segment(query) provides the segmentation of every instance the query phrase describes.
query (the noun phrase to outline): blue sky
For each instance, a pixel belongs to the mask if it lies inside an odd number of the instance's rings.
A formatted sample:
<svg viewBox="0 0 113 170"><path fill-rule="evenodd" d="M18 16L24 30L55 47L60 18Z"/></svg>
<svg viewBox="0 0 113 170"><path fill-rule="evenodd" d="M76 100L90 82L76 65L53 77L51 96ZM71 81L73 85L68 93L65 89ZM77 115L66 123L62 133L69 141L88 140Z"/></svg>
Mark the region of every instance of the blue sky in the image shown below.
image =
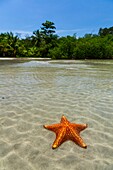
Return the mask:
<svg viewBox="0 0 113 170"><path fill-rule="evenodd" d="M105 27L109 28L109 27L113 26L113 0L0 0L0 32L7 32L11 31L15 33L22 33L22 35L29 34L33 34L31 33L35 30L40 29L42 23L46 21L47 20L54 22L56 27L56 33L60 36L73 35L75 32L78 37L81 36L85 35L85 33L98 33L98 31L100 27L105 28Z"/></svg>

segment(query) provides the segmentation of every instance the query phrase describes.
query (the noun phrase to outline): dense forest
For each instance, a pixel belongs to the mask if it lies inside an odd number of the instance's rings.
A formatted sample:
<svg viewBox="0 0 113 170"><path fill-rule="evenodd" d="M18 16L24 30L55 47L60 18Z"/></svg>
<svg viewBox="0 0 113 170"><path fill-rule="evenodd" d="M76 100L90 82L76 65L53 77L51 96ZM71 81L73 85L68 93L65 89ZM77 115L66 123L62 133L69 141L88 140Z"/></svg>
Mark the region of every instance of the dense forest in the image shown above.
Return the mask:
<svg viewBox="0 0 113 170"><path fill-rule="evenodd" d="M38 30L34 31L32 35L24 38L19 37L18 33L17 35L16 35L11 32L3 33L0 34L0 57L36 57L56 59L113 59L113 27L107 28L100 28L98 32L98 34L86 34L82 37L76 37L76 33L72 36L60 37L55 33L56 28L54 23L50 21L45 21L47 22L41 24L43 25Z"/></svg>

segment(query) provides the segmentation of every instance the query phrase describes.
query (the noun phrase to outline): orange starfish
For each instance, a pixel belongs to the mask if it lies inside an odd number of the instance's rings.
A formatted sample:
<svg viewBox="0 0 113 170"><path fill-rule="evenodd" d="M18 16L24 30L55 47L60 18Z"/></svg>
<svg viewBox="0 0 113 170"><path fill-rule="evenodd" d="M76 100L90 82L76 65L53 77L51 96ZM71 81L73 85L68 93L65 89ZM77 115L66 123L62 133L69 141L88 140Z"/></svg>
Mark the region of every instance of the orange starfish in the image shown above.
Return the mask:
<svg viewBox="0 0 113 170"><path fill-rule="evenodd" d="M56 149L58 147L64 142L68 140L70 140L74 142L78 145L83 148L87 148L87 146L84 142L82 138L80 136L80 132L86 128L87 128L88 125L86 124L78 124L70 123L65 116L62 116L61 121L59 124L45 125L44 124L44 128L45 128L52 131L56 133L56 138L52 146L52 149Z"/></svg>

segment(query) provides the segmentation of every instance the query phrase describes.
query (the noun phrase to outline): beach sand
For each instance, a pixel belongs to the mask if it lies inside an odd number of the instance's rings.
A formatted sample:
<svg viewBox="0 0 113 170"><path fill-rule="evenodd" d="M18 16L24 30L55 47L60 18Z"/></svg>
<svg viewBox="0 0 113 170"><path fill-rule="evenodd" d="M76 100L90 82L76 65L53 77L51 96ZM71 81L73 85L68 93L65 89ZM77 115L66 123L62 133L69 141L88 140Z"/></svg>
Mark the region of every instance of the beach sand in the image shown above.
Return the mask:
<svg viewBox="0 0 113 170"><path fill-rule="evenodd" d="M101 64L77 63L70 64L66 63L58 64L46 62L28 61L30 62L16 63L12 63L10 62L6 64L0 65L0 170L75 170L113 170L113 75L112 77L113 67L107 63L106 67ZM89 147L86 149L81 148L74 143L70 141L63 143L57 150L52 150L51 146L54 141L55 137L54 133L43 128L43 124L51 124L60 122L61 117L64 113L68 120L74 123L88 123L88 128L81 133L81 136Z"/></svg>
<svg viewBox="0 0 113 170"><path fill-rule="evenodd" d="M25 57L19 58L21 57L17 58L5 57L0 57L0 60L3 61L11 61L11 60L15 61L13 60L20 61L18 60L23 61L31 61L29 60L34 61L32 60L39 61L48 61L52 59L50 58L36 58L28 57L30 58Z"/></svg>

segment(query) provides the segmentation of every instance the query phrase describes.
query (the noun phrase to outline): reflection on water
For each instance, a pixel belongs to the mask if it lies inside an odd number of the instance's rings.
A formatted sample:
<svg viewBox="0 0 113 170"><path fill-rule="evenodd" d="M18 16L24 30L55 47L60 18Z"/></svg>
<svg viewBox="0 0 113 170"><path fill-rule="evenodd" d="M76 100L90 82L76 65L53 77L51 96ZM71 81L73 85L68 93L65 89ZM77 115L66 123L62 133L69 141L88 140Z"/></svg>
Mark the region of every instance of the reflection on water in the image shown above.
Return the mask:
<svg viewBox="0 0 113 170"><path fill-rule="evenodd" d="M84 61L44 61L46 62L32 61L21 62L15 61L13 64L13 61L7 62L0 61L0 137L1 135L0 144L0 169L10 170L14 169L37 170L35 169L43 170L47 169L54 170L70 169L75 170L89 169L93 170L97 169L102 170L104 169L109 170L113 170L113 94L113 61ZM59 123L62 113L72 122L81 123L86 123L90 126L81 134L88 146L88 149L84 151L73 143L69 142L64 143L59 149L54 151L51 149L51 145L55 138L54 134L49 131L47 131L41 126L44 124Z"/></svg>

